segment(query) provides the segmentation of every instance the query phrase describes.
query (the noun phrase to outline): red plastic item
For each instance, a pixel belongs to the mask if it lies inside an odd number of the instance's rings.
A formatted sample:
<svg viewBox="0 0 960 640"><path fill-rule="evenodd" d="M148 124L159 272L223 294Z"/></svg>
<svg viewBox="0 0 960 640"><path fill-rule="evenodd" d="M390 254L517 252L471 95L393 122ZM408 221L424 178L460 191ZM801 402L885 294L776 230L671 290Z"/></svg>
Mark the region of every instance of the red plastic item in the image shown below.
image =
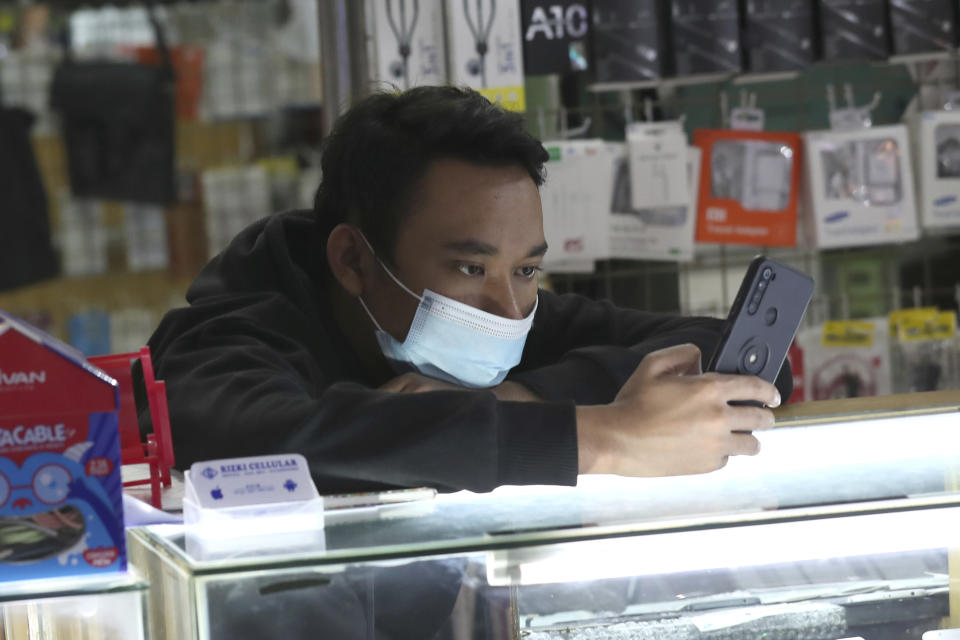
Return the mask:
<svg viewBox="0 0 960 640"><path fill-rule="evenodd" d="M151 505L161 509L161 486L170 487L170 468L175 463L171 435L165 383L155 379L149 347L144 347L135 353L113 354L88 358L88 362L102 370L118 382L120 401L118 413L122 464L126 465L147 463L151 473L148 479L124 482L123 486L151 484ZM133 388L132 365L138 358L141 363L149 408L154 431L148 435L146 444L141 440Z"/></svg>

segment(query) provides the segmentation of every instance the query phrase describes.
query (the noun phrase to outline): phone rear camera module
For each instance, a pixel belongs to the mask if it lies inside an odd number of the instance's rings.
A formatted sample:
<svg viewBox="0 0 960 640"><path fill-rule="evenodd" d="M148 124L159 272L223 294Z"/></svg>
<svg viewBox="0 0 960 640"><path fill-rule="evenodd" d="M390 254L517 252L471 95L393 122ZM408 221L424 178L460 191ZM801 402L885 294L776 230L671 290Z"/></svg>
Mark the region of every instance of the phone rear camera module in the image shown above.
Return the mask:
<svg viewBox="0 0 960 640"><path fill-rule="evenodd" d="M739 365L740 373L752 375L758 375L762 372L766 365L769 357L769 347L764 343L752 342L746 344L741 351Z"/></svg>

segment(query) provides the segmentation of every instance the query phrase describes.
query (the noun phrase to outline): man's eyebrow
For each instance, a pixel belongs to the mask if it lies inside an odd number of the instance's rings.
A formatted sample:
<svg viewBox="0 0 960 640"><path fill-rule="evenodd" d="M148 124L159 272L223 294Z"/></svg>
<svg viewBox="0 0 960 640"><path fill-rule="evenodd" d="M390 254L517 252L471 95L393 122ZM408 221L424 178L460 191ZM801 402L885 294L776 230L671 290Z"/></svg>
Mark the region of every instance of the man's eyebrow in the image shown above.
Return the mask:
<svg viewBox="0 0 960 640"><path fill-rule="evenodd" d="M497 247L488 243L474 239L469 239L465 240L451 241L443 245L446 250L462 254L483 255L491 256L498 255L500 252ZM546 253L548 246L546 242L533 247L527 254L526 258L541 257Z"/></svg>

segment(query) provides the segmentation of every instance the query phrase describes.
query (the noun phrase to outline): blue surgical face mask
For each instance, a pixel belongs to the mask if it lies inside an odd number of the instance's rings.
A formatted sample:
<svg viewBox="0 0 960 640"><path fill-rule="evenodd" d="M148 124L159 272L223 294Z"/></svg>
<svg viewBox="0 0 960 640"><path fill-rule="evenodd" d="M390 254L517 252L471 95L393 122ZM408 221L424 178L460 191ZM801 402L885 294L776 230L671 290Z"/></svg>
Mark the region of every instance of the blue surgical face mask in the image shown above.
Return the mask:
<svg viewBox="0 0 960 640"><path fill-rule="evenodd" d="M526 318L515 320L491 314L426 289L421 296L410 290L377 258L380 265L395 283L420 302L405 340L400 342L382 328L361 298L357 298L377 329L376 336L383 354L397 373L414 372L462 386L473 388L488 388L500 384L512 368L520 362L527 335L532 325L538 302ZM376 255L371 245L364 237L368 247Z"/></svg>

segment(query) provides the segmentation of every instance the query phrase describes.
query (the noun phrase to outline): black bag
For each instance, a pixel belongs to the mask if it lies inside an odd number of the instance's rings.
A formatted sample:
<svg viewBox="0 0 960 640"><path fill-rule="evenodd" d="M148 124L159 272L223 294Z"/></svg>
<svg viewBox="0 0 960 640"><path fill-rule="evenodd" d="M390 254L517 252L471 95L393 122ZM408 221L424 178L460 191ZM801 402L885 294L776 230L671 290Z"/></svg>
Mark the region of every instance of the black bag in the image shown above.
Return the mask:
<svg viewBox="0 0 960 640"><path fill-rule="evenodd" d="M21 108L5 108L0 105L0 290L18 287L56 276L58 272L58 263L51 243L46 194L36 162L29 132L34 119L33 115Z"/></svg>
<svg viewBox="0 0 960 640"><path fill-rule="evenodd" d="M71 189L74 195L166 205L175 200L175 88L173 68L162 29L148 4L150 18L163 64L158 66L119 62L77 62L69 53L54 75L51 92L51 105L60 114L64 132Z"/></svg>

